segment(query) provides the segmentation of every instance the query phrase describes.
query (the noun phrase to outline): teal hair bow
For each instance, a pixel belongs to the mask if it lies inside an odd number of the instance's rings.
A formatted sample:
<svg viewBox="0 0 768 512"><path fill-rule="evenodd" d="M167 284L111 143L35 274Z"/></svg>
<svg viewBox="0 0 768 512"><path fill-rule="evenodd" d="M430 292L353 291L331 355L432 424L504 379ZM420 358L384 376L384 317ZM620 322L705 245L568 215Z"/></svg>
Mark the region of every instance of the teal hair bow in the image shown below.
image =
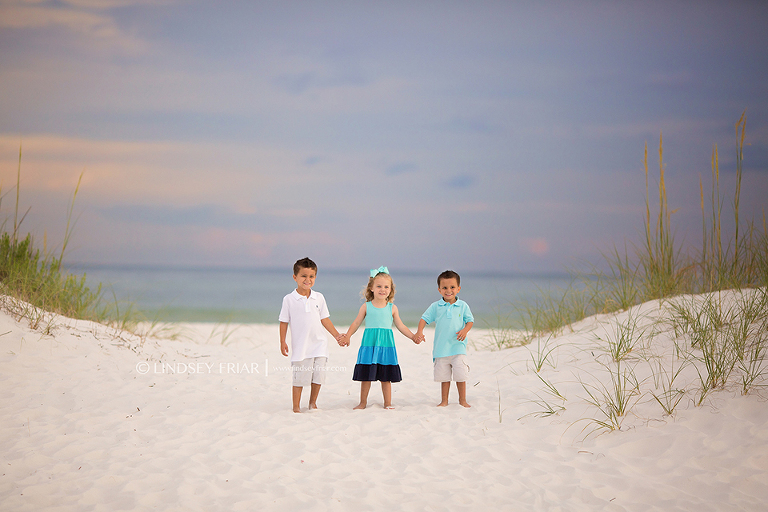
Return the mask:
<svg viewBox="0 0 768 512"><path fill-rule="evenodd" d="M380 273L389 274L388 268L384 266L382 266L377 269L372 269L370 272L370 277L372 278L379 274Z"/></svg>

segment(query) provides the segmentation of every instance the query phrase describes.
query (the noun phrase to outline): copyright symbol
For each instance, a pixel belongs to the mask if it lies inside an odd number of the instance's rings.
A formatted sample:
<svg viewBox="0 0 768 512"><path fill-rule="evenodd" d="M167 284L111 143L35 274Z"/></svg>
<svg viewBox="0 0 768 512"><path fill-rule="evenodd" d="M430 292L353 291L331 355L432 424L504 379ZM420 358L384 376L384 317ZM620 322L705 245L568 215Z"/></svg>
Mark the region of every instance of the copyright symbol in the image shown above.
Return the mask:
<svg viewBox="0 0 768 512"><path fill-rule="evenodd" d="M149 372L150 368L150 364L147 362L138 362L136 366L136 371L140 374L146 374Z"/></svg>

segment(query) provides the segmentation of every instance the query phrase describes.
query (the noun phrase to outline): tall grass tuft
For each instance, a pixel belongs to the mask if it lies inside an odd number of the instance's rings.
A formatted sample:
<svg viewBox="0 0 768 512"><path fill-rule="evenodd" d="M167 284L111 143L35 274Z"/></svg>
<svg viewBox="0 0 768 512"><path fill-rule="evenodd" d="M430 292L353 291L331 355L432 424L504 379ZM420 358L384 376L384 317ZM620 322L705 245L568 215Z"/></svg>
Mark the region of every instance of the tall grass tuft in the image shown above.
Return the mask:
<svg viewBox="0 0 768 512"><path fill-rule="evenodd" d="M664 297L678 292L686 274L681 271L680 257L671 228L671 216L674 211L670 211L668 206L663 157L663 138L660 134L659 145L659 180L658 189L659 209L655 224L651 226L650 203L650 195L648 184L647 143L644 152L644 160L646 191L646 210L644 246L638 253L642 274L641 290L644 300Z"/></svg>
<svg viewBox="0 0 768 512"><path fill-rule="evenodd" d="M66 229L61 251L58 255L36 248L31 233L19 240L20 228L27 213L19 217L19 212L22 150L20 146L19 161L15 191L16 201L14 210L12 230L4 221L0 227L0 307L19 318L27 318L32 328L47 330L51 328L51 312L69 317L111 323L118 321L126 325L129 315L115 315L117 308L102 301L101 285L93 291L86 284L86 275L77 276L67 273L62 266L64 254L74 226L72 219L74 205L81 183L82 173L75 189L67 215ZM0 207L3 201L0 189Z"/></svg>
<svg viewBox="0 0 768 512"><path fill-rule="evenodd" d="M694 404L701 405L711 392L737 387L744 395L768 387L768 243L768 224L763 211L762 223L743 219L740 212L746 126L746 110L736 124L736 165L734 194L731 201L722 193L718 146L713 146L711 158L711 187L706 187L703 179L698 179L702 217L702 247L692 253L684 252L673 234L672 217L675 212L668 205L662 135L659 139L659 166L658 191L652 191L649 182L647 143L644 150L645 192L644 230L641 244L603 253L605 271L595 267L584 273L572 272L572 283L566 290L547 290L538 298L516 306L523 317L526 341L539 340L538 350L530 353L537 373L551 354L540 341L560 334L574 322L592 314L630 310L625 322L616 324L613 331L598 339L611 360L603 365L609 372L610 384L580 382L585 393L583 400L597 411L595 417L585 418L594 431L620 430L624 419L643 394L631 360L646 358L646 347L639 344L649 337L629 308L658 298L660 308L667 311L650 329L653 337L658 323L667 323L674 334L674 355L669 365L649 357L655 387L649 394L667 415L673 415L686 396L693 392ZM555 414L561 410L537 395L538 415ZM699 375L693 389L687 389L687 378L682 375L691 367ZM732 210L733 230L723 230L723 215L728 215L728 208Z"/></svg>
<svg viewBox="0 0 768 512"><path fill-rule="evenodd" d="M598 430L614 431L620 429L626 415L641 396L639 383L633 368L622 367L619 361L614 369L611 365L604 365L610 374L611 382L610 387L602 384L588 384L579 379L582 386L587 395L583 399L597 409L601 416L596 418L588 418L584 420L595 426L593 431Z"/></svg>
<svg viewBox="0 0 768 512"><path fill-rule="evenodd" d="M695 294L727 289L738 289L768 286L768 232L764 213L761 225L740 217L740 205L746 124L746 110L736 124L736 157L735 192L731 205L736 230L727 238L722 229L722 217L726 202L721 190L718 147L713 146L712 159L711 191L706 195L703 180L699 180L701 202L703 246L694 256L684 252L675 238L672 227L672 216L676 211L669 208L666 185L663 143L663 135L659 137L659 167L658 190L652 193L649 182L647 143L644 150L645 191L644 234L641 244L603 254L603 266L607 271L592 268L589 272L571 272L573 284L568 289L543 292L538 299L516 305L523 318L522 323L528 335L527 341L550 334L557 335L572 323L592 314L620 311L644 302L684 294ZM656 197L658 207L652 207L652 197Z"/></svg>
<svg viewBox="0 0 768 512"><path fill-rule="evenodd" d="M638 324L638 318L630 311L625 322L617 322L614 326L613 332L606 335L604 339L596 335L597 340L603 342L605 351L611 356L612 361L618 363L630 356L646 334L646 329L641 328Z"/></svg>
<svg viewBox="0 0 768 512"><path fill-rule="evenodd" d="M711 391L722 389L727 385L732 374L736 373L739 377L741 392L747 394L762 381L766 373L765 356L768 345L768 292L762 287L742 294L733 301L722 301L719 292L693 297L683 297L670 301L668 307L676 336L686 336L697 353L686 355L700 363L697 367L700 383L700 391L697 404L701 403Z"/></svg>

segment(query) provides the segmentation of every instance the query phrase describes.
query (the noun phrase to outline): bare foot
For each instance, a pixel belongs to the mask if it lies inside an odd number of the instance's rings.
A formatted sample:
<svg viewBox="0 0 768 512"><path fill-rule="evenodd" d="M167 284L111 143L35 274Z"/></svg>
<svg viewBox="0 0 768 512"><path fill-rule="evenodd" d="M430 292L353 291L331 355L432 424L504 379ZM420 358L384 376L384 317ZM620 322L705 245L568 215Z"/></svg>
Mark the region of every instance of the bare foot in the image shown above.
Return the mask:
<svg viewBox="0 0 768 512"><path fill-rule="evenodd" d="M301 413L301 409L299 408L294 408L293 411L295 413Z"/></svg>
<svg viewBox="0 0 768 512"><path fill-rule="evenodd" d="M317 403L310 403L309 405L309 409L317 410L318 408L316 404Z"/></svg>
<svg viewBox="0 0 768 512"><path fill-rule="evenodd" d="M443 401L441 402L436 406L440 407L444 407L448 405L448 403L447 401Z"/></svg>
<svg viewBox="0 0 768 512"><path fill-rule="evenodd" d="M361 402L361 403L354 407L353 410L364 409L366 408L367 404L368 403Z"/></svg>
<svg viewBox="0 0 768 512"><path fill-rule="evenodd" d="M395 407L391 404L384 404L384 409L395 409Z"/></svg>
<svg viewBox="0 0 768 512"><path fill-rule="evenodd" d="M468 402L464 401L460 401L459 404L466 408L470 408L471 406Z"/></svg>

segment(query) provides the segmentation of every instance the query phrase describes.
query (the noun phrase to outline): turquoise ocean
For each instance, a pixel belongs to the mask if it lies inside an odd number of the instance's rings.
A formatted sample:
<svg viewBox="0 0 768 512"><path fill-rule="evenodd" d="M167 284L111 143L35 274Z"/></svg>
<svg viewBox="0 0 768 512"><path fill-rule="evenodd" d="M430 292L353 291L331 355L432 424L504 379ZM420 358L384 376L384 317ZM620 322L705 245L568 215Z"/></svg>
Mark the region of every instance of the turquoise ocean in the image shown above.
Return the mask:
<svg viewBox="0 0 768 512"><path fill-rule="evenodd" d="M104 300L119 303L123 309L130 304L149 320L224 323L277 323L282 298L295 288L291 269L257 268L184 268L140 266L73 265L68 269L72 274L86 275L86 282L94 291L101 283ZM495 327L517 323L518 315L514 304L535 299L540 289L564 288L570 281L566 274L525 275L463 272L461 278L461 298L469 304L475 317L475 327ZM325 296L333 322L338 325L349 325L363 301L361 292L367 282L369 271L364 269L326 270L320 269L314 289ZM414 328L424 310L433 302L440 299L434 273L391 270L396 287L395 302L405 323Z"/></svg>

